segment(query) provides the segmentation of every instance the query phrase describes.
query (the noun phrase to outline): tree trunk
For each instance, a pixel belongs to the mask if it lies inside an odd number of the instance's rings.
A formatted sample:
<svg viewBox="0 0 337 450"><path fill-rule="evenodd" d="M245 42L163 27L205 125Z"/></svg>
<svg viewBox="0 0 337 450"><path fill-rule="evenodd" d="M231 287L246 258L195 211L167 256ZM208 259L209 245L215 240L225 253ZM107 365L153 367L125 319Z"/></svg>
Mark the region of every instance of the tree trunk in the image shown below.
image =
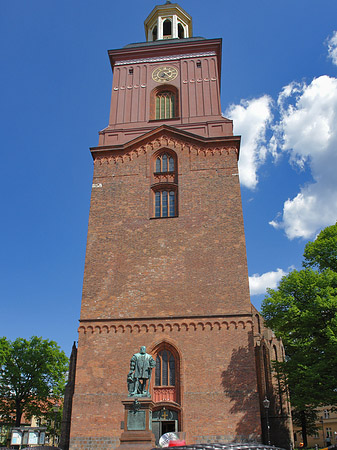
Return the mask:
<svg viewBox="0 0 337 450"><path fill-rule="evenodd" d="M16 400L16 411L15 426L18 427L21 425L22 411L21 403L20 400Z"/></svg>
<svg viewBox="0 0 337 450"><path fill-rule="evenodd" d="M302 431L303 445L306 449L307 445L307 423L306 418L305 411L301 411L300 413L301 425Z"/></svg>

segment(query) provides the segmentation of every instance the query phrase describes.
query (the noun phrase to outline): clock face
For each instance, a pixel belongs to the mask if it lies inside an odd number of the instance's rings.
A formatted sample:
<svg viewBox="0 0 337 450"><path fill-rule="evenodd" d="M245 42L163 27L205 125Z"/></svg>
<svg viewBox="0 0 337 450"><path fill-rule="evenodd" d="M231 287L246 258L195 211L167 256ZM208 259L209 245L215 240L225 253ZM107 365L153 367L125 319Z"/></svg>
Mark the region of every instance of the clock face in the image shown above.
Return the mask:
<svg viewBox="0 0 337 450"><path fill-rule="evenodd" d="M152 77L154 81L161 83L162 83L174 80L178 75L178 71L175 67L169 66L161 66L157 68L152 72Z"/></svg>

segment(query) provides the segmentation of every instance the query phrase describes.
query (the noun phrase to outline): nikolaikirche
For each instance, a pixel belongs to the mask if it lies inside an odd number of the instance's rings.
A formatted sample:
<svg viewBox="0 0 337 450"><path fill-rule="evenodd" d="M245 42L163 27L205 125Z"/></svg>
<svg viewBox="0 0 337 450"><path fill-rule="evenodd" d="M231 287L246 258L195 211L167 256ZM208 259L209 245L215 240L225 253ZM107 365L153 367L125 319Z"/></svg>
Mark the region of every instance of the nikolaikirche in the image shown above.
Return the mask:
<svg viewBox="0 0 337 450"><path fill-rule="evenodd" d="M156 362L149 391L153 402L152 429L157 439L167 431L185 431L187 443L207 442L261 441L266 433L265 412L261 401L269 397L274 444L284 446L289 438L289 404L284 395L278 394L271 370L270 360L283 358L282 345L263 325L263 321L250 302L245 242L238 170L240 136L233 136L233 122L221 115L220 92L222 40L192 37L192 17L177 4L167 2L154 8L145 21L146 41L109 51L113 80L109 125L99 133L99 146L91 148L94 167L79 334L75 389L73 400L70 441L70 449L113 449L118 447L124 424L122 402L128 394L126 377L131 357L143 345Z"/></svg>

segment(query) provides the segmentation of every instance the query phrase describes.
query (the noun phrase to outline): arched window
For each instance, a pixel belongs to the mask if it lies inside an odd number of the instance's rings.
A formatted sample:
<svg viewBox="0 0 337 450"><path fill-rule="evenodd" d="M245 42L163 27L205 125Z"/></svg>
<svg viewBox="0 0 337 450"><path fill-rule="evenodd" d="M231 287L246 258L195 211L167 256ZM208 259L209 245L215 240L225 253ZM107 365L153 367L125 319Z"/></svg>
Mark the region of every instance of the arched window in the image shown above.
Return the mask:
<svg viewBox="0 0 337 450"><path fill-rule="evenodd" d="M175 361L174 357L170 351L166 350L162 350L162 351L158 353L156 360L155 379L155 386L175 386Z"/></svg>
<svg viewBox="0 0 337 450"><path fill-rule="evenodd" d="M155 171L157 173L159 173L174 172L175 168L174 160L172 156L166 153L162 153L156 158Z"/></svg>
<svg viewBox="0 0 337 450"><path fill-rule="evenodd" d="M152 40L155 41L157 40L157 34L158 36L157 30L157 26L155 26L152 31Z"/></svg>
<svg viewBox="0 0 337 450"><path fill-rule="evenodd" d="M165 83L159 86L152 90L150 97L150 120L164 120L175 119L179 117L179 92L176 86L169 84L165 82Z"/></svg>
<svg viewBox="0 0 337 450"><path fill-rule="evenodd" d="M163 23L163 37L164 39L168 39L172 37L172 23L170 19L166 19Z"/></svg>
<svg viewBox="0 0 337 450"><path fill-rule="evenodd" d="M270 364L269 359L267 355L267 351L265 346L263 346L263 360L264 372L265 390L265 394L268 398L270 395Z"/></svg>
<svg viewBox="0 0 337 450"><path fill-rule="evenodd" d="M261 333L260 317L259 314L256 314L255 317L256 318L257 330L257 331L260 335Z"/></svg>
<svg viewBox="0 0 337 450"><path fill-rule="evenodd" d="M180 361L179 354L175 348L166 342L162 342L153 352L156 363L153 387L152 385L153 400L155 403L160 402L169 402L180 403Z"/></svg>
<svg viewBox="0 0 337 450"><path fill-rule="evenodd" d="M177 193L178 189L177 182L177 158L175 153L171 151L165 151L165 150L156 154L153 160L152 177L152 200L153 204L152 211L152 217L158 218L177 217Z"/></svg>
<svg viewBox="0 0 337 450"><path fill-rule="evenodd" d="M161 91L157 93L156 98L156 111L155 118L158 119L167 119L174 118L175 116L175 95L173 92L169 91Z"/></svg>
<svg viewBox="0 0 337 450"><path fill-rule="evenodd" d="M282 396L283 392L281 384L281 379L279 371L279 368L276 364L275 368L275 372L278 388L278 405L283 415L283 400ZM278 354L277 350L276 345L273 345L273 359L276 363L278 360Z"/></svg>
<svg viewBox="0 0 337 450"><path fill-rule="evenodd" d="M184 28L181 23L178 23L178 39L179 37L181 39L185 37Z"/></svg>

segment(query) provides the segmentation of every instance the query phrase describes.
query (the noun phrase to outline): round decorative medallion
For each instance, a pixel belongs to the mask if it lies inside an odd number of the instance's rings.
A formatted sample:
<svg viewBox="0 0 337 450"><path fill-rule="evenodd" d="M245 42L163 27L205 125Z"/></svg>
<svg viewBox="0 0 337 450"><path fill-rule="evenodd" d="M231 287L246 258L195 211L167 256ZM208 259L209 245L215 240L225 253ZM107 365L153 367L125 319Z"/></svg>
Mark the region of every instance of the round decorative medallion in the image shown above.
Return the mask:
<svg viewBox="0 0 337 450"><path fill-rule="evenodd" d="M178 71L175 67L169 66L161 66L157 68L152 72L152 79L157 82L162 83L170 81L173 81L178 75Z"/></svg>

